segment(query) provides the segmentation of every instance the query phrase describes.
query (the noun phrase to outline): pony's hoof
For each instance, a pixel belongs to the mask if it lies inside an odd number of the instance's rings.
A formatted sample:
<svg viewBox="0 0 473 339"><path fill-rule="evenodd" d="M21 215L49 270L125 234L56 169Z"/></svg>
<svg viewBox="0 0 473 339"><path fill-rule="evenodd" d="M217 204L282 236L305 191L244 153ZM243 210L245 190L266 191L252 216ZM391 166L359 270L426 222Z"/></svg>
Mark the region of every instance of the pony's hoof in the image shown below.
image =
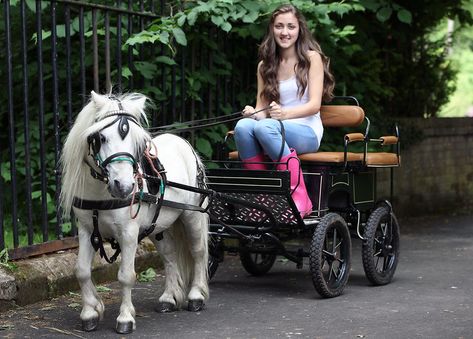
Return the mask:
<svg viewBox="0 0 473 339"><path fill-rule="evenodd" d="M86 320L82 320L82 330L86 332L96 331L94 330L96 330L98 326L99 318L93 318Z"/></svg>
<svg viewBox="0 0 473 339"><path fill-rule="evenodd" d="M189 300L188 305L188 311L194 312L198 312L203 310L204 308L204 301L202 300Z"/></svg>
<svg viewBox="0 0 473 339"><path fill-rule="evenodd" d="M117 322L116 328L116 332L119 334L128 334L133 332L133 322L131 321L127 322L120 323L122 322Z"/></svg>
<svg viewBox="0 0 473 339"><path fill-rule="evenodd" d="M176 311L176 307L174 304L167 302L159 302L156 308L155 309L156 312L161 313L168 313Z"/></svg>

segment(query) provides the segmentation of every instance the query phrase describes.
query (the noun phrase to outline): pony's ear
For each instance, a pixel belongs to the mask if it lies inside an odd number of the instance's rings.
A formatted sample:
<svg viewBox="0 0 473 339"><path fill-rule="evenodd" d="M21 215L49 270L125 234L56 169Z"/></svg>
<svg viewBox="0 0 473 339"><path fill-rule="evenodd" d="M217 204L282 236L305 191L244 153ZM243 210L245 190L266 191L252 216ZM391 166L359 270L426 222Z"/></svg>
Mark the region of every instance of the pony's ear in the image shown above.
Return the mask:
<svg viewBox="0 0 473 339"><path fill-rule="evenodd" d="M144 110L147 99L147 97L145 96L143 96L137 99L136 100L136 105Z"/></svg>
<svg viewBox="0 0 473 339"><path fill-rule="evenodd" d="M107 97L96 93L92 90L91 93L92 101L94 102L97 109L101 109L107 102Z"/></svg>

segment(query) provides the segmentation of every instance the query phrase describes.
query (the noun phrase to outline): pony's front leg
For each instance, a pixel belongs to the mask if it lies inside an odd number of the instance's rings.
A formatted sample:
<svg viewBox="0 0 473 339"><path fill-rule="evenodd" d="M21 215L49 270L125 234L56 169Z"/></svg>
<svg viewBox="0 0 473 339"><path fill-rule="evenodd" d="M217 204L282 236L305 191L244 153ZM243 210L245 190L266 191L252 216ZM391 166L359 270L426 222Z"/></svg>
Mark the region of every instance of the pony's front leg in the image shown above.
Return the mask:
<svg viewBox="0 0 473 339"><path fill-rule="evenodd" d="M90 241L90 233L84 227L79 227L79 248L78 259L76 265L76 277L78 280L81 290L82 302L83 306L80 316L82 323L82 327L84 331L92 331L96 329L99 321L103 318L104 309L104 305L96 290L91 278L91 267L95 252Z"/></svg>
<svg viewBox="0 0 473 339"><path fill-rule="evenodd" d="M117 318L116 329L117 333L124 334L131 333L136 328L135 317L135 311L131 297L131 291L136 281L135 264L139 226L135 224L131 224L129 225L125 225L119 242L121 250L121 261L118 276L118 280L122 287L122 302L120 308L120 313Z"/></svg>

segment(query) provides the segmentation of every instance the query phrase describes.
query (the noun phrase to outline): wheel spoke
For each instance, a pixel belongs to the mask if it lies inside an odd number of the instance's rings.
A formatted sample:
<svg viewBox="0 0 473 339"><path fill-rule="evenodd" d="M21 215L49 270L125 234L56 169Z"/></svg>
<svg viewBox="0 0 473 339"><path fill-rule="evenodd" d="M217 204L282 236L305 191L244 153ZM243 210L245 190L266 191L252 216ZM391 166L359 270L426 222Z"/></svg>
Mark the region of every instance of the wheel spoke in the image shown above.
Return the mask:
<svg viewBox="0 0 473 339"><path fill-rule="evenodd" d="M332 256L332 253L331 253L326 250L321 251L328 256Z"/></svg>
<svg viewBox="0 0 473 339"><path fill-rule="evenodd" d="M329 267L330 267L329 270L329 276L328 281L330 281L332 276L333 268L333 262L332 262Z"/></svg>
<svg viewBox="0 0 473 339"><path fill-rule="evenodd" d="M332 270L334 275L337 280L338 280L339 276L338 274L337 276L337 273L333 267L333 264L332 266Z"/></svg>
<svg viewBox="0 0 473 339"><path fill-rule="evenodd" d="M334 251L335 253L336 249L338 249L339 248L343 241L342 240L335 246Z"/></svg>
<svg viewBox="0 0 473 339"><path fill-rule="evenodd" d="M380 257L378 256L376 261L375 268L378 269L378 266Z"/></svg>
<svg viewBox="0 0 473 339"><path fill-rule="evenodd" d="M332 253L335 253L336 249L335 245L336 243L337 235L337 231L335 227L334 229L333 237L333 241L332 245L333 247L332 249Z"/></svg>
<svg viewBox="0 0 473 339"><path fill-rule="evenodd" d="M388 267L388 262L389 264L388 258L389 257L385 256L383 262L383 271L386 271Z"/></svg>
<svg viewBox="0 0 473 339"><path fill-rule="evenodd" d="M387 223L381 223L380 225L383 236L386 236L387 234Z"/></svg>

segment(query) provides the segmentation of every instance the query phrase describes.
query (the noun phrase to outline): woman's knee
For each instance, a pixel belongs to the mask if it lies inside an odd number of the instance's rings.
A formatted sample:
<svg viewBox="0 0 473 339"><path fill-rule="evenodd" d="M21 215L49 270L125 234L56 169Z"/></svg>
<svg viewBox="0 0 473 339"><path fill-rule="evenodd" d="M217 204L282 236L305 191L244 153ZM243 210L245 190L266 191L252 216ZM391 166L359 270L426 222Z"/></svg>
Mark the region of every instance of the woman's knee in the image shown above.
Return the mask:
<svg viewBox="0 0 473 339"><path fill-rule="evenodd" d="M243 118L245 119L240 119L237 123L234 129L234 131L236 135L249 134L253 133L253 132L255 125L255 120L247 118Z"/></svg>
<svg viewBox="0 0 473 339"><path fill-rule="evenodd" d="M267 137L269 135L280 135L281 133L280 129L280 125L278 121L273 119L266 119L259 121L259 122L254 128L254 132L258 139Z"/></svg>

